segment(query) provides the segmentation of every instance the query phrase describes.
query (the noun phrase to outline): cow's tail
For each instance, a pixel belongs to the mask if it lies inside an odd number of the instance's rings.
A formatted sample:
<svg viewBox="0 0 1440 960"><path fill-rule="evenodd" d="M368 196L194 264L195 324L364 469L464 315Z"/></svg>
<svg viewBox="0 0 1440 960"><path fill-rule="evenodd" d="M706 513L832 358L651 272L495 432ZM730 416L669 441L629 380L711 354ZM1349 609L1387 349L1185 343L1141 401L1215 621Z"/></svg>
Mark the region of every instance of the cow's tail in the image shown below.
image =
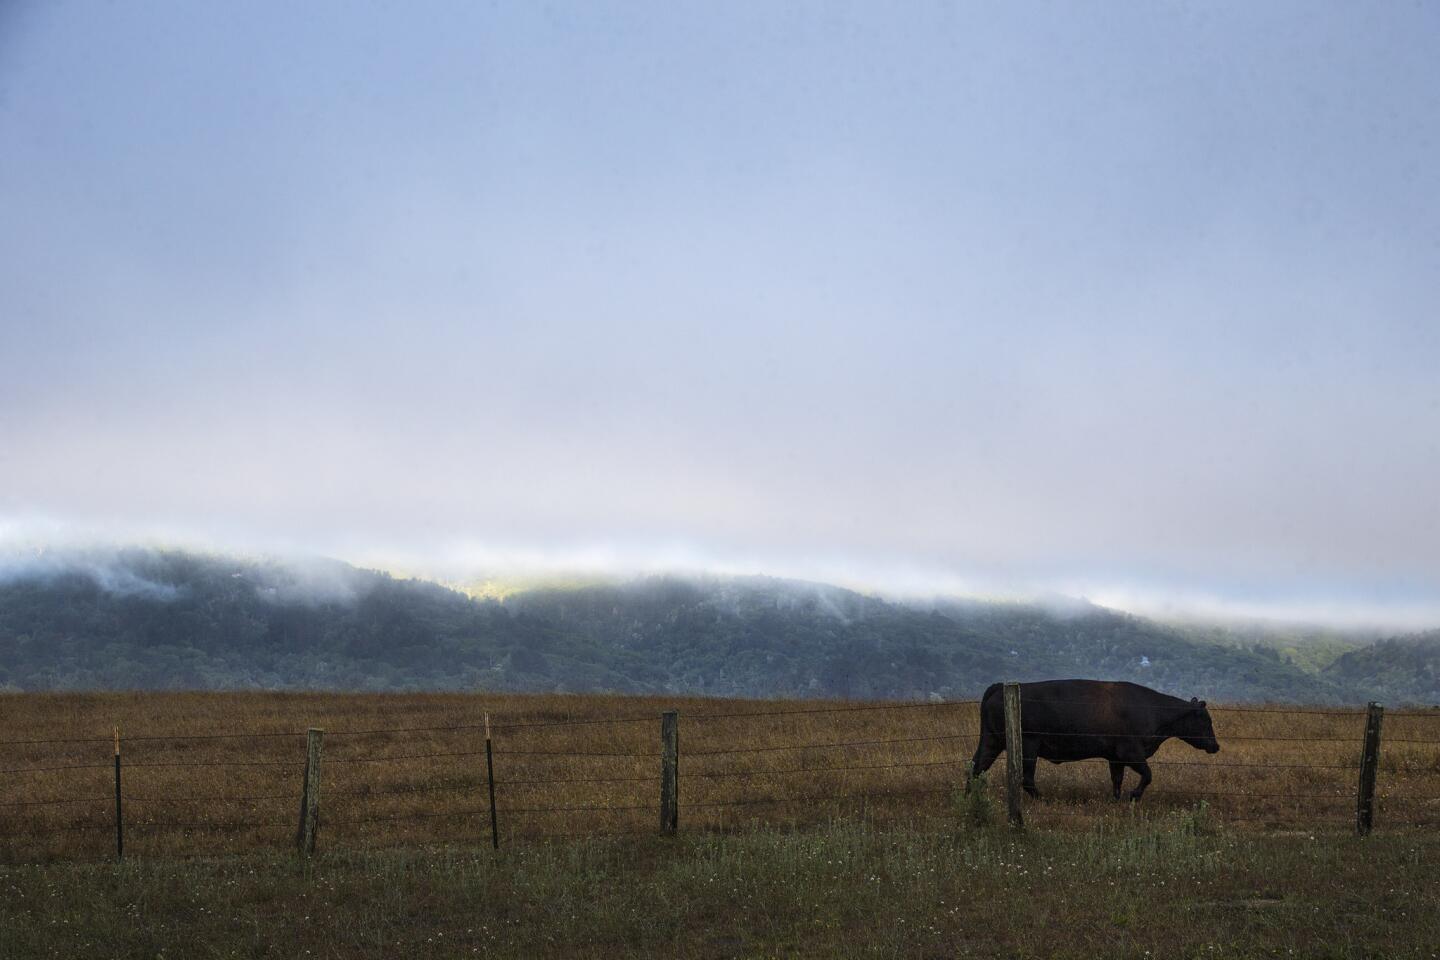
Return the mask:
<svg viewBox="0 0 1440 960"><path fill-rule="evenodd" d="M997 682L987 687L981 698L982 710L985 703L989 701L994 697L1003 695L1003 683Z"/></svg>
<svg viewBox="0 0 1440 960"><path fill-rule="evenodd" d="M980 726L981 736L991 735L1003 737L1004 728L1003 691L1004 684L997 682L987 687L980 701Z"/></svg>
<svg viewBox="0 0 1440 960"><path fill-rule="evenodd" d="M998 708L997 702L1002 695L1003 683L994 683L987 688L982 696L980 704L980 730L977 746L970 769L971 777L982 774L990 768L1004 744L1004 731L1003 710ZM967 793L971 785L967 781Z"/></svg>

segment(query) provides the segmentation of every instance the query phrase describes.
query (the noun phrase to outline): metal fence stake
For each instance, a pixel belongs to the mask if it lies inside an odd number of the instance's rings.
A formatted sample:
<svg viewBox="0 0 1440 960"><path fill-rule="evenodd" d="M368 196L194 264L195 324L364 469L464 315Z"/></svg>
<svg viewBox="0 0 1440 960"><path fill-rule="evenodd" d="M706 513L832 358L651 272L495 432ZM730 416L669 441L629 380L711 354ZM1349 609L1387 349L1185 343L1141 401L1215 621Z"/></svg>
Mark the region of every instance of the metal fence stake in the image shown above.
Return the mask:
<svg viewBox="0 0 1440 960"><path fill-rule="evenodd" d="M660 810L660 828L662 833L673 834L678 828L678 712L673 710L662 713L661 728L662 753Z"/></svg>
<svg viewBox="0 0 1440 960"><path fill-rule="evenodd" d="M487 712L484 717L489 806L490 823L493 849L498 850L498 820L495 796L495 786L492 744L489 716Z"/></svg>
<svg viewBox="0 0 1440 960"><path fill-rule="evenodd" d="M114 785L116 854L117 860L123 859L123 818L122 797L121 750L119 729L117 724L114 728Z"/></svg>

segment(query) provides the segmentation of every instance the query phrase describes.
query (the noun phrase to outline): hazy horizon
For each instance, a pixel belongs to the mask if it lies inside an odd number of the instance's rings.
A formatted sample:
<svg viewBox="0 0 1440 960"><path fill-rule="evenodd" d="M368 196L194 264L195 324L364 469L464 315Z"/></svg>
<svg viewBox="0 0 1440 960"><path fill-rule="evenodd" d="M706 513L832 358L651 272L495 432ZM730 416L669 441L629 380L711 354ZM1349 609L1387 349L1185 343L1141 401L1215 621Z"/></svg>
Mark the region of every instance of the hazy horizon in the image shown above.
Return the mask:
<svg viewBox="0 0 1440 960"><path fill-rule="evenodd" d="M0 527L0 581L71 570L90 574L103 589L173 595L166 586L136 582L128 572L111 569L116 556L130 550L184 553L239 561L272 562L318 575L332 562L431 582L476 595L498 596L535 588L603 584L622 585L657 577L693 581L758 578L844 589L898 603L961 601L1037 605L1068 613L1087 605L1138 615L1169 624L1266 629L1334 630L1361 636L1401 635L1440 628L1428 610L1388 610L1385 617L1351 609L1268 605L1247 607L1213 597L1135 592L1100 595L996 584L963 584L937 573L914 570L865 572L856 566L764 567L739 563L702 565L696 557L683 558L679 552L651 556L649 563L622 564L613 554L598 550L567 555L491 554L485 559L426 560L415 555L385 557L374 552L367 557L320 554L291 547L267 548L138 537L124 541L56 537L21 537Z"/></svg>
<svg viewBox="0 0 1440 960"><path fill-rule="evenodd" d="M1440 627L1440 57L1440 8L1426 5L1179 3L1033 7L927 3L898 8L799 3L426 6L114 4L18 1L0 6L0 385L0 544L131 542L334 558L432 575L689 572L770 574L911 595L1068 596L1146 614L1416 628Z"/></svg>

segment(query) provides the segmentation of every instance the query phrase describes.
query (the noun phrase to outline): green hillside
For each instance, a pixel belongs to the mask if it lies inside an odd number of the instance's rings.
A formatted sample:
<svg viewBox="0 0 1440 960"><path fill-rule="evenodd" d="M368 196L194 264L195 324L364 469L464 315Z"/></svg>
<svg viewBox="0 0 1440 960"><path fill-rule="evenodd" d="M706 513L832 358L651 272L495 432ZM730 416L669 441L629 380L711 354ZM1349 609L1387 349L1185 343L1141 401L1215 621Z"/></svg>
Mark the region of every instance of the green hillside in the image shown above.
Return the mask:
<svg viewBox="0 0 1440 960"><path fill-rule="evenodd" d="M1263 640L1231 635L1224 641L1084 604L1061 608L978 602L896 603L824 585L760 578L654 578L625 583L527 589L497 597L472 597L426 581L401 579L331 561L296 565L181 553L133 550L110 554L51 558L12 568L0 583L0 687L15 690L119 688L159 689L294 688L661 692L750 696L883 698L974 697L995 680L1078 676L1128 679L1182 694L1229 700L1356 701L1375 697L1413 701L1440 700L1434 636L1346 652L1322 669ZM1387 667L1392 649L1429 666L1418 669Z"/></svg>
<svg viewBox="0 0 1440 960"><path fill-rule="evenodd" d="M1440 629L1428 632L1386 640L1343 654L1327 667L1322 676L1341 688L1373 691L1378 698L1391 700L1395 702L1440 703Z"/></svg>

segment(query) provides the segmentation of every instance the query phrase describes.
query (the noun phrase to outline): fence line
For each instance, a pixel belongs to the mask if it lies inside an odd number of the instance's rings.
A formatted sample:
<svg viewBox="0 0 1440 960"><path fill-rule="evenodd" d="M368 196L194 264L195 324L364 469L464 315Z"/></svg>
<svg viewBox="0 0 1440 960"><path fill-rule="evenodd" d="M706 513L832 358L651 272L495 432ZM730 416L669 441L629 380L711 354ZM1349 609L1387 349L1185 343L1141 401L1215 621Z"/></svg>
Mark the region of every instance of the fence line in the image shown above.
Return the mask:
<svg viewBox="0 0 1440 960"><path fill-rule="evenodd" d="M942 701L899 701L814 708L686 714L687 721L764 718L856 712L943 708L981 705L981 700L946 700ZM297 739L305 736L304 730L231 733L125 735L126 742L163 742L243 739ZM1358 709L1319 710L1299 707L1254 707L1223 705L1206 705L1210 712L1363 718L1365 711ZM622 717L499 723L493 725L494 731L653 722L654 714ZM483 723L370 728L328 731L327 736L333 738L425 732L462 732L482 729ZM0 747L33 745L110 743L111 737L76 737L0 740ZM1410 719L1440 720L1440 710L1389 711L1388 716ZM1143 705L1126 708L1129 713L1171 713L1176 707ZM1032 702L1038 704L1062 703L1076 705L1090 705L1092 701L1047 698Z"/></svg>
<svg viewBox="0 0 1440 960"><path fill-rule="evenodd" d="M418 782L376 786L326 787L324 796L361 815L317 816L315 822L329 827L413 820L470 820L496 816L551 816L580 813L614 815L657 810L655 803L631 802L620 797L607 802L536 804L541 788L571 785L660 784L660 774L600 776L528 776L523 766L498 779L492 773L455 782ZM888 790L882 780L872 789L842 793L805 793L789 796L699 796L679 803L686 810L712 811L757 806L817 804L940 796L957 790L959 781L947 780ZM708 731L701 738L706 745L679 755L685 760L919 744L942 744L980 738L979 729L923 735L740 746L711 746L719 735ZM684 778L717 784L728 781L751 782L769 777L878 771L916 772L961 767L966 761L964 755L938 759L902 759L881 763L804 764L773 769L683 769ZM328 734L333 738L430 733L509 731L519 734L537 730L656 723L660 715L633 716L497 723L491 728L481 723L340 730ZM734 720L783 720L796 717L932 710L976 705L978 701L941 701L842 705L788 709L685 714L685 722L707 723ZM1354 802L1350 784L1336 785L1336 792L1168 788L1150 789L1145 796L1180 799L1279 800L1310 807ZM501 743L492 753L499 765L527 761L574 760L660 761L662 751L528 748ZM413 795L483 790L491 787L490 799L478 807L449 810L362 813L366 803ZM295 830L294 821L148 819L143 815L124 817L123 827L145 831ZM116 760L117 799L138 804L248 804L302 799L295 791L167 796L147 790L136 796L118 791L120 763ZM1217 771L1274 769L1357 770L1357 764L1217 759L1209 760L1147 759L1152 766L1207 767ZM123 764L128 768L304 768L305 762L298 756L288 759L244 759L144 760ZM449 750L381 755L327 756L326 764L367 765L486 756L492 745L487 735L487 750ZM255 733L151 734L123 738L139 744L299 739L300 733L267 731ZM1365 744L1370 763L1378 762L1378 725L1372 740L1357 737L1225 734L1221 742ZM116 820L105 822L51 823L43 819L22 822L32 832L1 834L6 839L35 841L42 833L77 833L116 830L118 844L122 824L117 807ZM1216 712L1331 717L1360 720L1378 709L1372 704L1371 711L1217 707ZM109 804L109 796L0 800L0 808L44 810L84 804ZM1374 793L1373 805L1413 809L1440 801L1440 796L1385 792L1383 787ZM3 769L0 773L25 775L57 771L108 769L108 763L47 763L42 765ZM111 737L0 740L0 747L110 743ZM1023 737L1117 737L1112 731L1034 730L1021 726ZM1288 811L1266 816L1249 816L1242 807L1225 813L1226 822L1273 822L1294 818ZM1440 738L1409 737L1386 738L1385 744L1440 746ZM1063 810L1047 804L1039 809L1046 816L1091 816L1089 811ZM1440 719L1440 712L1398 712L1392 718ZM524 790L495 799L494 787ZM1155 734L1126 739L1161 741L1171 737ZM537 836L585 835L594 831L568 831ZM313 776L318 784L318 745ZM934 722L952 726L941 714Z"/></svg>

